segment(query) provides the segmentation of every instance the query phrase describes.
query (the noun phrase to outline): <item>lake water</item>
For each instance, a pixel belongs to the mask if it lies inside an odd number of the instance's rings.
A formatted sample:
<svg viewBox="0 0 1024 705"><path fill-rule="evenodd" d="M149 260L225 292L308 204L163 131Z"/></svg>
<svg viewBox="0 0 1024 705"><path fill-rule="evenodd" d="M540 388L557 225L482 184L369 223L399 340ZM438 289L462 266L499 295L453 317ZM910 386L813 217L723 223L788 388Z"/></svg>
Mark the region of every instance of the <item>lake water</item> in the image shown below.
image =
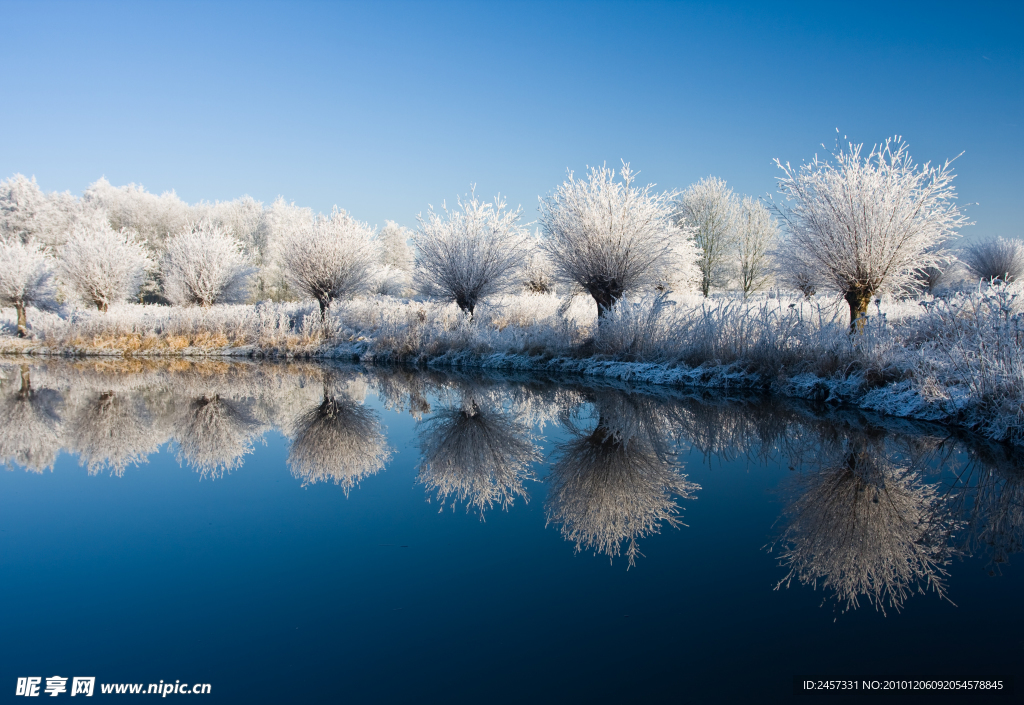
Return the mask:
<svg viewBox="0 0 1024 705"><path fill-rule="evenodd" d="M212 689L200 702L786 702L794 699L793 677L817 675L1013 677L1024 663L1022 540L1024 536L1024 456L951 430L770 398L558 380L305 364L94 361L3 364L0 410L0 575L2 692L13 700L17 678L64 676L96 677L96 696L124 703L149 698L100 694L101 683L209 683ZM1005 693L963 694L955 702L1014 701Z"/></svg>

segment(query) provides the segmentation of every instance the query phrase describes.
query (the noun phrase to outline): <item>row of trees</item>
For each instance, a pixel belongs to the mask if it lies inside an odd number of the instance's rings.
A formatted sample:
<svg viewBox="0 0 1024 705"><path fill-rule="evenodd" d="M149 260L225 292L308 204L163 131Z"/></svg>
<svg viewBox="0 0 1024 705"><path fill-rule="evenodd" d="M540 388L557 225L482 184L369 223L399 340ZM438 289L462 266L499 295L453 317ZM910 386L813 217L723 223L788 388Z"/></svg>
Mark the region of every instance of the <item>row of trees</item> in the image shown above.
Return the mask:
<svg viewBox="0 0 1024 705"><path fill-rule="evenodd" d="M316 300L324 316L334 300L370 291L399 294L410 282L421 295L454 302L470 315L483 298L516 290L544 291L556 283L594 300L600 318L629 292L697 287L704 295L731 282L745 297L777 280L809 293L820 289L838 292L849 304L852 326L863 317L872 298L886 291L908 291L934 279L953 259L945 245L967 221L957 206L951 163L915 165L901 138L892 138L864 155L861 144L837 150L832 161L814 160L797 168L778 162L780 203L736 196L723 180L709 177L678 193L635 184L635 174L625 162L618 175L605 166L590 169L583 179L572 174L540 203L540 233L532 237L522 222L522 208L512 210L499 198L487 203L471 193L451 209L427 210L414 234L390 222L380 233L341 210L318 216L278 199L269 209L251 199L187 206L172 193L156 197L133 185L118 190L101 179L78 200L66 194L43 195L33 182L19 176L0 184L0 300L19 309L19 330L24 330L24 306L45 304L52 296L54 278L62 283L66 295L102 310L139 295L151 281L171 303L202 306L262 297L272 288L280 295ZM1017 241L998 241L969 248L962 259L977 274L1011 279L1024 265L1024 250Z"/></svg>

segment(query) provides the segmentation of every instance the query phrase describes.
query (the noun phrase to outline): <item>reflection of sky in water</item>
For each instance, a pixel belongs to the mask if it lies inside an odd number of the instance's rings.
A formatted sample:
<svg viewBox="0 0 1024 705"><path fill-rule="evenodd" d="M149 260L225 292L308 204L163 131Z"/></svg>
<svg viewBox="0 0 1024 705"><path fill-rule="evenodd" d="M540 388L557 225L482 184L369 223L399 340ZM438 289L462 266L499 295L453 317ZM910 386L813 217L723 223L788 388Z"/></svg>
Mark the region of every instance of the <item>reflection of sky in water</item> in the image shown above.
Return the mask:
<svg viewBox="0 0 1024 705"><path fill-rule="evenodd" d="M774 687L784 698L796 673L839 672L1008 673L1021 665L1018 553L1024 533L1022 461L1007 448L951 436L949 430L778 401L659 390L629 392L601 385L312 365L114 362L3 364L0 453L9 470L0 474L4 662L11 676L85 670L105 681L176 679L211 682L222 697L319 698L342 692L356 701L442 696L452 701L556 697L641 698L676 692L683 680L701 677L689 691L711 697L713 677L752 697ZM740 667L751 682L729 677Z"/></svg>

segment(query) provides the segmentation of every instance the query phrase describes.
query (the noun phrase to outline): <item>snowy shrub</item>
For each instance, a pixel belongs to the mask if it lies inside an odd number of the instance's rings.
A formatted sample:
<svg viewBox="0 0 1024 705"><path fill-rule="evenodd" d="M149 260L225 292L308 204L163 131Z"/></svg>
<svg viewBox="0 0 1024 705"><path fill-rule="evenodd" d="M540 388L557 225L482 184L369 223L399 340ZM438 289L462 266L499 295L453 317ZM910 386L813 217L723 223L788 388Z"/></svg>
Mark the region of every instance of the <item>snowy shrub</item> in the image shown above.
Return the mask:
<svg viewBox="0 0 1024 705"><path fill-rule="evenodd" d="M893 138L875 146L866 157L861 158L862 145L849 145L848 150L834 153L835 164L816 159L797 168L775 161L784 174L779 179L779 190L786 202L775 207L789 234L790 250L801 253L794 265L807 268L830 287L840 292L849 306L851 331L856 330L873 296L888 290L897 290L913 284L916 269L939 264L944 256L939 246L967 221L957 208L950 160L940 167L914 165L903 139Z"/></svg>
<svg viewBox="0 0 1024 705"><path fill-rule="evenodd" d="M76 226L66 244L61 248L58 266L58 277L71 295L89 306L94 306L101 311L107 311L110 305L130 300L137 296L147 270L152 264L145 247L134 234L126 230L114 231L104 219L99 218Z"/></svg>
<svg viewBox="0 0 1024 705"><path fill-rule="evenodd" d="M364 223L357 221L346 212L336 208L329 217L318 216L312 223L296 232L282 250L281 259L288 280L297 292L316 301L323 318L334 300L353 296L366 290L371 282L372 271L378 256L372 230Z"/></svg>
<svg viewBox="0 0 1024 705"><path fill-rule="evenodd" d="M675 269L685 269L693 264L690 250L674 247L687 234L673 223L669 194L653 193L653 184L640 188L632 186L635 175L624 162L620 181L615 181L615 172L604 167L590 169L586 180L577 180L570 171L566 181L550 196L540 201L540 221L545 238L542 247L553 265L556 276L572 287L581 289L592 296L596 304L599 317L603 317L624 294L662 282L673 281Z"/></svg>
<svg viewBox="0 0 1024 705"><path fill-rule="evenodd" d="M26 308L31 306L42 309L55 307L54 271L52 260L47 251L32 241L25 243L17 239L0 239L0 306L6 307L13 306L17 313L17 329L19 337L28 337Z"/></svg>
<svg viewBox="0 0 1024 705"><path fill-rule="evenodd" d="M415 262L415 282L420 292L437 300L454 302L464 311L472 314L477 305L486 297L512 291L528 255L529 236L520 223L522 209L506 210L506 203L498 197L493 203L483 202L472 192L467 199L458 201L459 209L450 211L445 206L439 214L431 208L425 216L419 216L419 226L413 238L416 249Z"/></svg>
<svg viewBox="0 0 1024 705"><path fill-rule="evenodd" d="M239 243L222 229L207 222L201 222L191 226L168 241L162 265L164 293L171 302L178 305L197 305L206 307L219 303L234 303L243 301L249 296L249 281L253 271Z"/></svg>
<svg viewBox="0 0 1024 705"><path fill-rule="evenodd" d="M971 275L984 281L999 280L1011 282L1021 277L1024 272L1024 240L996 238L975 243L963 249L959 257Z"/></svg>

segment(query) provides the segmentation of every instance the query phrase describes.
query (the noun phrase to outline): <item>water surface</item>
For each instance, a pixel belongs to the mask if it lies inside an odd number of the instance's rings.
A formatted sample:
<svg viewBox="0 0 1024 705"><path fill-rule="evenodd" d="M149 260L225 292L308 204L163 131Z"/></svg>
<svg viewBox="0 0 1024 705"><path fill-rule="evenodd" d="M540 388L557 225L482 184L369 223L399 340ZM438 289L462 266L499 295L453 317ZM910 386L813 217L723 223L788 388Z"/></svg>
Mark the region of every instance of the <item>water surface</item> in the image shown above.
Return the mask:
<svg viewBox="0 0 1024 705"><path fill-rule="evenodd" d="M766 398L555 380L305 364L116 362L1 363L0 472L0 642L5 698L21 676L96 676L98 683L206 682L213 686L207 702L545 702L673 700L783 702L792 698L793 676L815 674L1013 675L1024 661L1019 556L1024 529L1024 461L1014 450L930 426Z"/></svg>

